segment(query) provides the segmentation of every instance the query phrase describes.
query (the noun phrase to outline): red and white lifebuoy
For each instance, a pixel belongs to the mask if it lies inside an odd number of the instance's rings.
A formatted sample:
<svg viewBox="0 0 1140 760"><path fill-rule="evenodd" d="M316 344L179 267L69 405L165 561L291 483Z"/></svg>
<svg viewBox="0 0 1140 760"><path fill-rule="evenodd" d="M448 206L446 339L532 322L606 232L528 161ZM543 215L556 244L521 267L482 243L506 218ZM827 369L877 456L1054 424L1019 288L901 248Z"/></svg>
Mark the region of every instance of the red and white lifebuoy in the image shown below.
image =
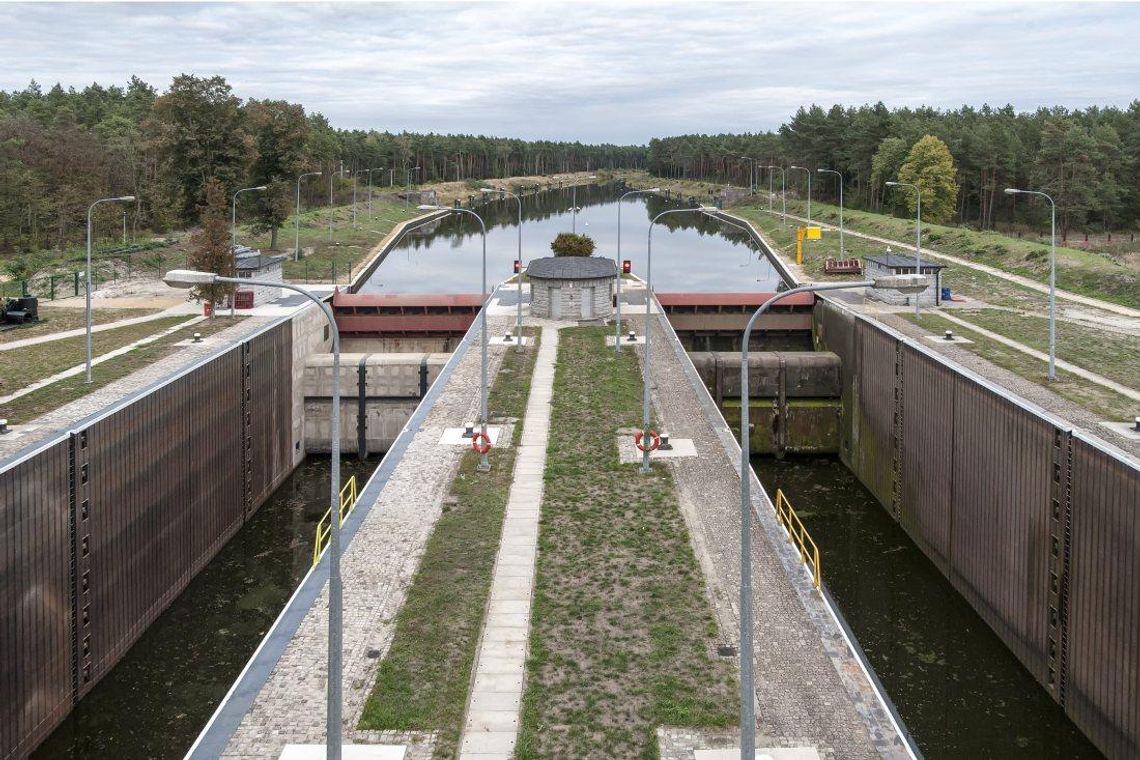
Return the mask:
<svg viewBox="0 0 1140 760"><path fill-rule="evenodd" d="M650 430L648 434L649 439L649 443L643 443L646 434L640 430L634 437L634 442L636 447L643 452L650 452L658 449L660 445L661 441L659 434L654 430Z"/></svg>
<svg viewBox="0 0 1140 760"><path fill-rule="evenodd" d="M491 439L486 433L481 432L477 432L472 435L471 444L472 449L481 455L487 454L491 450L492 446Z"/></svg>

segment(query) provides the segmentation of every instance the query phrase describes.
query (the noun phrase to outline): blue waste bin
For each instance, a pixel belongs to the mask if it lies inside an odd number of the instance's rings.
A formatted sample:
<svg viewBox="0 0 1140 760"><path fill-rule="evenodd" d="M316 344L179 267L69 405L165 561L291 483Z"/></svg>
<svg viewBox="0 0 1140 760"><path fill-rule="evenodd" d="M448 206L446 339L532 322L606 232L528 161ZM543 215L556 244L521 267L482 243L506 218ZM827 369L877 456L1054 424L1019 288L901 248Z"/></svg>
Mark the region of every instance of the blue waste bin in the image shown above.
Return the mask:
<svg viewBox="0 0 1140 760"><path fill-rule="evenodd" d="M941 301L946 302L951 300L951 289L947 287L943 287L941 290Z"/></svg>

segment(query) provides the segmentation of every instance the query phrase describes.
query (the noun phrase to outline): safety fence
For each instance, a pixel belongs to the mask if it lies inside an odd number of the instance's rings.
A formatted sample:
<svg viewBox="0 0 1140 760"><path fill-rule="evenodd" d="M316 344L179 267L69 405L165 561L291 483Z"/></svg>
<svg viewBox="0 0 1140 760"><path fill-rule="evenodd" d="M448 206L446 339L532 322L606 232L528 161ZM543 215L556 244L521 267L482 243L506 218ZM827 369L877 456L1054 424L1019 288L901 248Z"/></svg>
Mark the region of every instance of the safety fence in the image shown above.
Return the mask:
<svg viewBox="0 0 1140 760"><path fill-rule="evenodd" d="M318 564L331 539L332 527L332 508L330 507L318 522L315 531L315 538L312 563L314 567ZM345 520L355 507L358 498L356 478L354 474L340 490L339 495L339 518L338 527L343 526Z"/></svg>
<svg viewBox="0 0 1140 760"><path fill-rule="evenodd" d="M817 546L781 489L777 489L774 507L778 520L787 532L789 539L798 549L801 561L807 566L812 576L814 587L818 590L821 586L821 575L820 554Z"/></svg>

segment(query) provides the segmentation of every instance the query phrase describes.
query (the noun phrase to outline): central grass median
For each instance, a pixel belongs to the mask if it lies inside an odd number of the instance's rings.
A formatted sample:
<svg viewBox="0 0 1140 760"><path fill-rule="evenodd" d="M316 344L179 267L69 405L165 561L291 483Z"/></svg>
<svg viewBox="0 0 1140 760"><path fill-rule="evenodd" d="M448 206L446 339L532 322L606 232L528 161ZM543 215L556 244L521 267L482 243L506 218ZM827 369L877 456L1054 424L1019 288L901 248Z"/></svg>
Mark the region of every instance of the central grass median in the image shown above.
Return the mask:
<svg viewBox="0 0 1140 760"><path fill-rule="evenodd" d="M451 488L451 496L431 535L405 601L397 615L393 641L379 669L373 690L367 701L359 724L362 729L438 732L433 757L442 759L456 757L478 638L484 616L510 488L516 448L494 448L489 454L492 468L490 473L477 473L478 455L467 450ZM488 395L489 418L524 416L538 340L532 336L532 347L523 353L508 349ZM514 441L522 440L523 426L515 426Z"/></svg>
<svg viewBox="0 0 1140 760"><path fill-rule="evenodd" d="M737 722L736 666L713 656L718 629L707 603L702 573L694 555L668 468L654 464L652 475L639 475L637 464L620 464L614 438L617 428L640 426L642 388L636 356L630 349L618 356L605 345L606 328L570 328L560 334L539 543L537 575L518 758L658 758L655 729L659 726L726 727Z"/></svg>

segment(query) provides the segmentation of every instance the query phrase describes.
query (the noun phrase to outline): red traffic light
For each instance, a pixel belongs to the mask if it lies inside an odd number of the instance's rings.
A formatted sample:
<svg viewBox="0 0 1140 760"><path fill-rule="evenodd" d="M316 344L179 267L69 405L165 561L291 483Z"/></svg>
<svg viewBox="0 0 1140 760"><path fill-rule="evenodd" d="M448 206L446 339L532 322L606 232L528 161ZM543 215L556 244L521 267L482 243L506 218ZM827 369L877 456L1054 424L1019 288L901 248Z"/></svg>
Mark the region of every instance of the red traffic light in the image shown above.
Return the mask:
<svg viewBox="0 0 1140 760"><path fill-rule="evenodd" d="M522 264L521 260L516 259L513 263L513 272L516 274L520 273L522 268Z"/></svg>
<svg viewBox="0 0 1140 760"><path fill-rule="evenodd" d="M628 274L632 272L632 267L631 260L623 260L622 265L622 271L624 274Z"/></svg>

